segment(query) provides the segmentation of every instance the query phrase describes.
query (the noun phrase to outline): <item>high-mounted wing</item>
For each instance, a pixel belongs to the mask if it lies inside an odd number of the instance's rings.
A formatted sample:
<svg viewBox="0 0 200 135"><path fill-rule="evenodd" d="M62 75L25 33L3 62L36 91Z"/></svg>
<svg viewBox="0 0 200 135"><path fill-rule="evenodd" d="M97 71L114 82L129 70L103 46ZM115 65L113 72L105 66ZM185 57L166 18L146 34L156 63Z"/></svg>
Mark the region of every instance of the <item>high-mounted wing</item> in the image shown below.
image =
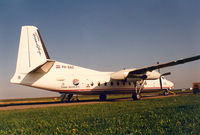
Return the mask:
<svg viewBox="0 0 200 135"><path fill-rule="evenodd" d="M153 65L154 66L149 66L144 68L134 69L129 69L123 70L116 72L112 73L111 75L111 79L116 80L123 80L128 79L133 80L150 79L157 79L162 75L157 72L152 70L154 70L177 65L182 64L193 61L200 59L200 55L196 55L198 56L195 56L187 58L177 60L161 64Z"/></svg>
<svg viewBox="0 0 200 135"><path fill-rule="evenodd" d="M148 71L152 71L158 69L168 67L177 65L182 64L193 61L200 59L200 55L196 56L195 56L187 58L177 60L161 64L159 64L152 66L147 67L138 69L130 72L128 73L132 74L139 74L144 73Z"/></svg>

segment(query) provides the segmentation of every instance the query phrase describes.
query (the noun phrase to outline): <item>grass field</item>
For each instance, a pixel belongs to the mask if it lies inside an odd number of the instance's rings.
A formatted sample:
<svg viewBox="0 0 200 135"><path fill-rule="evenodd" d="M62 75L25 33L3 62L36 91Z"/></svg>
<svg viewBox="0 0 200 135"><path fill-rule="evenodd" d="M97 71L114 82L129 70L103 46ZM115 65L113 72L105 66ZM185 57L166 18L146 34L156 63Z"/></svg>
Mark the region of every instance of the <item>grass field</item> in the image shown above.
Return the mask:
<svg viewBox="0 0 200 135"><path fill-rule="evenodd" d="M131 101L111 102L103 104L99 104L68 106L47 108L29 109L24 110L4 111L0 111L0 135L9 134L34 134L32 135L43 134L51 135L70 134L79 135L96 134L101 135L105 134L109 135L124 134L140 135L138 134L168 134L172 135L179 134L191 134L193 135L200 134L200 95L191 95L187 96L182 96L172 97L160 99L152 99L137 101Z"/></svg>

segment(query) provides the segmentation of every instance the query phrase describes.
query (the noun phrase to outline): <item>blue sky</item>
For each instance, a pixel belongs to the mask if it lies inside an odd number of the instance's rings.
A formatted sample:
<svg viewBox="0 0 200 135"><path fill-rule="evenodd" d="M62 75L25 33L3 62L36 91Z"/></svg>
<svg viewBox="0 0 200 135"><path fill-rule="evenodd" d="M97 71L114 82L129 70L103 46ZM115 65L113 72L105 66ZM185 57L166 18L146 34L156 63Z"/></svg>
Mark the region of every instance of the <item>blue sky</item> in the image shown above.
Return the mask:
<svg viewBox="0 0 200 135"><path fill-rule="evenodd" d="M37 0L1 0L0 3L0 81L0 98L14 98L27 97L52 96L57 94L23 86L13 85L8 82L14 73L15 69L21 26L26 25L33 25L38 27L51 58L62 62L102 71L116 71L125 68L137 68L147 66L154 64L158 61L162 62L166 62L177 59L196 55L200 55L200 1L195 0L191 1L187 0L133 0L61 0L47 0L43 1ZM167 68L160 71L164 72L171 71L172 75L167 78L175 83L176 88L191 87L192 82L200 81L200 61L196 61L188 64Z"/></svg>

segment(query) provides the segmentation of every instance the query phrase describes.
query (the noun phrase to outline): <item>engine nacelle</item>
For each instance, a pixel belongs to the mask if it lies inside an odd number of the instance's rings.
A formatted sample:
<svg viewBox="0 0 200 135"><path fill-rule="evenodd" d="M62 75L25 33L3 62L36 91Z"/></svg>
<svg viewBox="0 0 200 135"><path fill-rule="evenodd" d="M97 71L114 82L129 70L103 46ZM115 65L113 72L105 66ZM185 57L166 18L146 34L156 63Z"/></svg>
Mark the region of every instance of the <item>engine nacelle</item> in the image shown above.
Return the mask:
<svg viewBox="0 0 200 135"><path fill-rule="evenodd" d="M149 80L155 80L160 78L161 76L162 75L158 72L154 70L155 71L150 71L152 72L148 71L146 73L146 79Z"/></svg>
<svg viewBox="0 0 200 135"><path fill-rule="evenodd" d="M116 80L122 80L126 79L126 78L128 75L129 71L125 70L120 70L122 71L115 72L111 74L111 79Z"/></svg>
<svg viewBox="0 0 200 135"><path fill-rule="evenodd" d="M133 81L146 80L144 79L149 80L153 80L158 79L162 76L161 75L159 72L155 71L147 71L146 73L142 74L129 74L130 71L133 71L133 69L125 69L127 70L123 70L116 72L112 73L111 75L111 79L116 80L123 80L127 79L127 81Z"/></svg>

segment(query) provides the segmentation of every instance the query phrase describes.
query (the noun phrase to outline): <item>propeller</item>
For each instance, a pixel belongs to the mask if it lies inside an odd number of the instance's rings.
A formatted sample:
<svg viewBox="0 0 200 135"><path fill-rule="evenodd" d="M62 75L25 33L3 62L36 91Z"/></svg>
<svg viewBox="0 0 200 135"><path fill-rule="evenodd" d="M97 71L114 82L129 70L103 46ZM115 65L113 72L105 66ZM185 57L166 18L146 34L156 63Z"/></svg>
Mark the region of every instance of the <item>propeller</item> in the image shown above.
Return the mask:
<svg viewBox="0 0 200 135"><path fill-rule="evenodd" d="M162 76L172 75L171 74L171 72L167 72L162 74L161 75L159 79L160 81L160 85L161 91L163 89L162 84Z"/></svg>
<svg viewBox="0 0 200 135"><path fill-rule="evenodd" d="M164 73L160 76L164 76L171 75L171 72L166 72L168 73Z"/></svg>

